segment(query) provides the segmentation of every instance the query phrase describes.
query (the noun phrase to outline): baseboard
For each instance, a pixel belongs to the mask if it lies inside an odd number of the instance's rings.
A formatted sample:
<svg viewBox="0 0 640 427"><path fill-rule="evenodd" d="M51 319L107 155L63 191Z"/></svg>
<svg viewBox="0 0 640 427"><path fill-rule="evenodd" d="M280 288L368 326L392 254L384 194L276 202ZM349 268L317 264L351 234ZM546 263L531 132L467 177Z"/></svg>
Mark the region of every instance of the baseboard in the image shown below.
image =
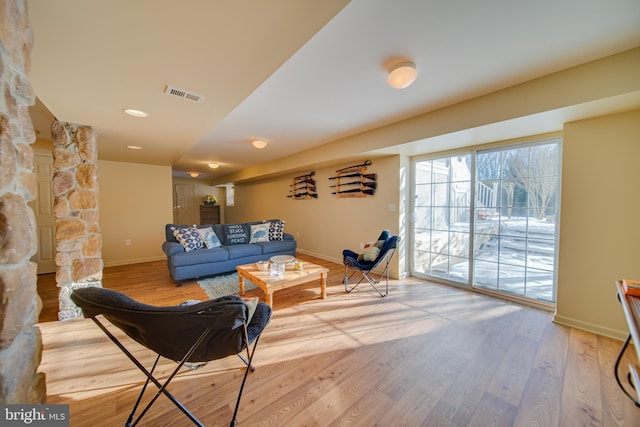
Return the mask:
<svg viewBox="0 0 640 427"><path fill-rule="evenodd" d="M297 252L300 253L318 258L322 259L342 265L343 263L342 258L335 258L305 250L297 249ZM398 275L391 271L389 277L392 279L397 280L401 278L405 278L409 275L405 273L401 275L402 277L398 276ZM378 270L373 270L376 271Z"/></svg>
<svg viewBox="0 0 640 427"><path fill-rule="evenodd" d="M343 263L341 258L337 258L329 257L325 255L317 253L310 251L299 249L297 249L297 252L307 255L322 259L339 264Z"/></svg>
<svg viewBox="0 0 640 427"><path fill-rule="evenodd" d="M554 323L579 329L618 340L624 341L628 335L628 331L622 331L587 322L581 321L570 317L562 316L556 314L553 319Z"/></svg>
<svg viewBox="0 0 640 427"><path fill-rule="evenodd" d="M124 260L120 260L112 262L105 262L103 267L110 267L126 265L142 263L155 261L166 260L166 256L159 256L155 257L150 257L135 259Z"/></svg>

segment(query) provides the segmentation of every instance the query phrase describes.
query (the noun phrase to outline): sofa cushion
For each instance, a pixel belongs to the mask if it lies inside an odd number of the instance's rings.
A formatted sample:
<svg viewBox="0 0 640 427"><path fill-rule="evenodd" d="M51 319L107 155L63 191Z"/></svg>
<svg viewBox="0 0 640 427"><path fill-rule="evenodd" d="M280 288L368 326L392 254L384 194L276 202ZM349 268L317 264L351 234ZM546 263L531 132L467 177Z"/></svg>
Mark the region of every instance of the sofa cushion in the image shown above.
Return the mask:
<svg viewBox="0 0 640 427"><path fill-rule="evenodd" d="M232 245L225 245L224 248L228 251L230 260L243 257L261 255L262 253L262 248L257 244L236 244Z"/></svg>
<svg viewBox="0 0 640 427"><path fill-rule="evenodd" d="M262 254L273 254L282 253L287 251L296 250L296 241L292 239L286 239L284 240L265 242L254 243L262 248Z"/></svg>
<svg viewBox="0 0 640 427"><path fill-rule="evenodd" d="M261 224L254 224L250 225L250 239L249 243L265 242L269 242L269 224L265 224L259 223Z"/></svg>
<svg viewBox="0 0 640 427"><path fill-rule="evenodd" d="M221 225L223 236L223 244L226 245L245 244L249 243L250 238L250 234L249 227L245 224L223 224Z"/></svg>
<svg viewBox="0 0 640 427"><path fill-rule="evenodd" d="M186 252L192 251L203 248L204 244L202 239L197 231L196 227L184 227L175 229L173 233L179 243L184 247Z"/></svg>
<svg viewBox="0 0 640 427"><path fill-rule="evenodd" d="M226 261L229 259L229 252L222 247L216 247L218 248L204 249L172 255L172 265L175 267L189 265L194 265Z"/></svg>

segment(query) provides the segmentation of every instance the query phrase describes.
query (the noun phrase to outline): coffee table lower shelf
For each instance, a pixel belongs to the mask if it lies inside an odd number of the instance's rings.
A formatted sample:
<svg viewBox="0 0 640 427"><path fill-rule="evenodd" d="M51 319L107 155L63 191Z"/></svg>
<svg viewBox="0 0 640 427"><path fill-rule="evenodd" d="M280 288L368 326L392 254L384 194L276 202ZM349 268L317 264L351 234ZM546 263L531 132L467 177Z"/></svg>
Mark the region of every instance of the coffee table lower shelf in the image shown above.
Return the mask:
<svg viewBox="0 0 640 427"><path fill-rule="evenodd" d="M244 279L249 280L261 289L265 295L266 304L273 308L273 292L288 288L319 279L321 298L326 299L326 280L329 269L309 262L304 262L302 271L294 270L293 264L286 265L285 272L281 278L277 277L271 275L269 270L265 271L258 270L255 263L242 265L236 267L239 279L239 290L241 295L245 294Z"/></svg>

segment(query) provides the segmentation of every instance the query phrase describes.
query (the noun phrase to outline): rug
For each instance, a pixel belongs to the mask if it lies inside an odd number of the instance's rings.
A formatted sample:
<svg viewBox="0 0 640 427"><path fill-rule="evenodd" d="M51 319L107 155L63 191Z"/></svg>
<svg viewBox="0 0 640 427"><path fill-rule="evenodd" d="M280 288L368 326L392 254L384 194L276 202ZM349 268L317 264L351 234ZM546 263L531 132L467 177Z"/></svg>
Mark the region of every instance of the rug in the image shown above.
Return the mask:
<svg viewBox="0 0 640 427"><path fill-rule="evenodd" d="M213 299L228 295L239 294L238 277L237 271L230 274L217 276L204 279L197 281L198 285L203 289L210 299ZM245 292L250 290L257 289L257 286L245 278L244 282L245 288Z"/></svg>

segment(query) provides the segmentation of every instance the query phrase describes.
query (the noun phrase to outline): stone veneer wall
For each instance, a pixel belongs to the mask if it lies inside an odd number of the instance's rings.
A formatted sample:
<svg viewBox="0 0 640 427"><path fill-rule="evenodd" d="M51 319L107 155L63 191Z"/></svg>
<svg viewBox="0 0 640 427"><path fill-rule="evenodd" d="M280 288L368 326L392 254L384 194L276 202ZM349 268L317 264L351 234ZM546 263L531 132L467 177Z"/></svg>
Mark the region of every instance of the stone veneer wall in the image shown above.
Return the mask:
<svg viewBox="0 0 640 427"><path fill-rule="evenodd" d="M26 0L0 0L0 403L44 403L46 398L45 376L37 371L42 355L42 342L39 329L35 326L41 309L41 302L37 292L36 265L29 261L37 249L34 212L26 203L36 198L36 177L33 171L34 164L33 151L29 145L35 141L35 135L29 114L28 107L34 103L35 97L27 76L30 66L30 56L32 45L32 35L26 9Z"/></svg>
<svg viewBox="0 0 640 427"><path fill-rule="evenodd" d="M52 189L54 198L54 211L56 230L56 283L60 287L59 298L59 320L82 317L81 311L70 299L70 295L73 290L82 287L101 286L103 265L101 254L101 239L98 204L97 149L96 135L92 127L60 122L55 122L52 126L54 172Z"/></svg>

